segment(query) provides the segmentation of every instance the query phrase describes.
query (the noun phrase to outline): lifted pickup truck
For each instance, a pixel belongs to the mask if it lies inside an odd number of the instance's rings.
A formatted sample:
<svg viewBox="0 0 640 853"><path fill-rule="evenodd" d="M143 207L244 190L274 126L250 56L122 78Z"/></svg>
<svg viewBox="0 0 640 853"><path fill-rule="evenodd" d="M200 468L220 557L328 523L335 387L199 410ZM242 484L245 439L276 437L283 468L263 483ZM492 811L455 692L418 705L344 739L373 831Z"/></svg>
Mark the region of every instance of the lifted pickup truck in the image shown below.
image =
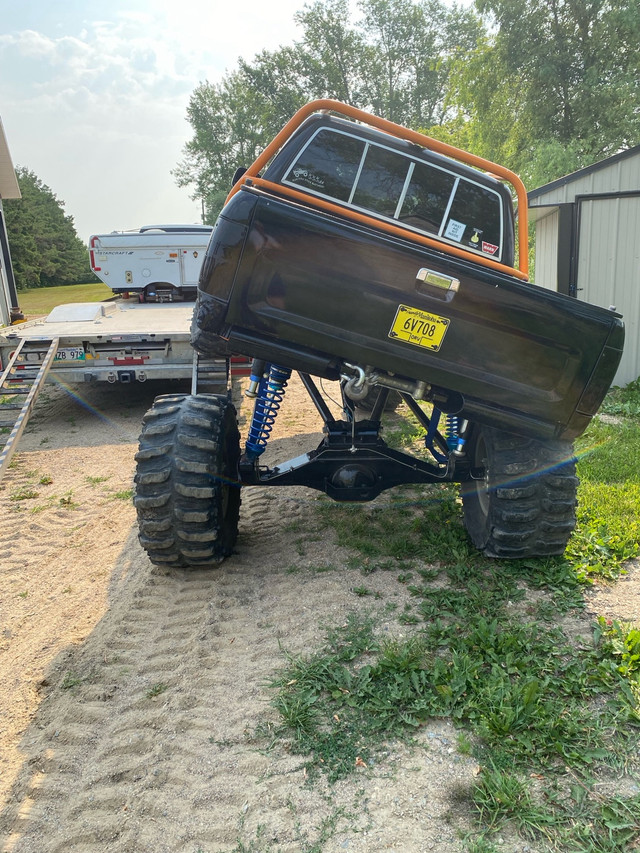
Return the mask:
<svg viewBox="0 0 640 853"><path fill-rule="evenodd" d="M208 357L241 354L255 358L249 392L257 400L244 450L241 454L235 412L227 396L161 396L145 418L138 455L136 504L142 544L155 564L208 567L231 553L235 543L242 485L307 485L343 501L371 500L384 489L403 483L460 482L466 527L473 543L489 557L515 558L562 553L575 524L576 480L572 441L585 430L612 382L623 348L624 328L619 314L536 287L528 282L526 193L519 177L503 167L335 101L316 101L301 109L234 186L214 230L201 273L192 327L193 347ZM259 463L292 370L298 371L325 425L320 446L273 469ZM425 429L425 454L415 457L390 448L381 437L381 421L389 393L399 394ZM312 376L341 383L345 419L334 420ZM378 396L365 421L355 416L358 402ZM512 192L518 199L518 264Z"/></svg>

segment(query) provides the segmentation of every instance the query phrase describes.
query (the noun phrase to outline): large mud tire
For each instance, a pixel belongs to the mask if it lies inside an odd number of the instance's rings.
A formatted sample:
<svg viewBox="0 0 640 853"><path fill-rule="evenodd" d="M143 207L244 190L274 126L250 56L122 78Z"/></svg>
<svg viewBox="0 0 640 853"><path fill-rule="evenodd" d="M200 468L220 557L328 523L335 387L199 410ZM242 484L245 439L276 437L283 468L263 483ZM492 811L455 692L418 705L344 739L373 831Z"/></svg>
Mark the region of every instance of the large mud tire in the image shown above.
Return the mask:
<svg viewBox="0 0 640 853"><path fill-rule="evenodd" d="M474 545L490 557L511 559L563 554L576 522L575 511L578 482L572 443L562 441L540 441L476 425L469 439L467 452L478 479L461 484L465 526Z"/></svg>
<svg viewBox="0 0 640 853"><path fill-rule="evenodd" d="M237 536L241 489L238 482L239 438L235 409L225 398L212 395L165 395L157 398L145 416L137 454L136 491L134 500L138 517L140 542L153 564L186 568L206 568L214 566L232 553Z"/></svg>

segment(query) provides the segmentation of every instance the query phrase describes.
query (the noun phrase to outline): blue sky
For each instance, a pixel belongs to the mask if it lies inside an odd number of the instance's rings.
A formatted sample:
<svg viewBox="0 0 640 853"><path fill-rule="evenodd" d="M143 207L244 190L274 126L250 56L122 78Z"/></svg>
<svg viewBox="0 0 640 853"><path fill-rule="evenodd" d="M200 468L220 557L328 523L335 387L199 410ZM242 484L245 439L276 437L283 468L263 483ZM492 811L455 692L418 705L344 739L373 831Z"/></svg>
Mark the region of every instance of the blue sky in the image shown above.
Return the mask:
<svg viewBox="0 0 640 853"><path fill-rule="evenodd" d="M200 221L199 205L189 199L188 189L178 189L171 174L191 133L185 117L190 94L201 80L215 82L235 67L239 56L250 59L262 49L274 49L299 37L293 14L304 6L304 0L246 0L237 4L215 0L111 0L107 3L94 0L0 0L0 114L14 165L29 167L65 204L65 212L73 216L78 233L84 241L92 233L135 228L145 224Z"/></svg>

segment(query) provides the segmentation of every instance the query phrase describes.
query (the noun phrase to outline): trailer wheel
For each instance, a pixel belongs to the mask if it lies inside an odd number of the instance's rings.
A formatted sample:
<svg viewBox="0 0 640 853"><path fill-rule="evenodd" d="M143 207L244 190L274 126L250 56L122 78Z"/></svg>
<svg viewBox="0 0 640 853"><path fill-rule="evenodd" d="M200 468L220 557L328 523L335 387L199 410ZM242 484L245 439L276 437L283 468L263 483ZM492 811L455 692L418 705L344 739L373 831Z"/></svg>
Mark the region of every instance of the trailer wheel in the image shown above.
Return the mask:
<svg viewBox="0 0 640 853"><path fill-rule="evenodd" d="M139 540L153 564L186 568L207 568L216 565L232 552L237 536L240 501L240 485L238 481L239 439L235 409L225 398L212 395L164 395L155 399L153 407L144 416L137 455L136 492L134 499L139 523Z"/></svg>
<svg viewBox="0 0 640 853"><path fill-rule="evenodd" d="M472 465L472 479L461 486L465 525L473 544L489 557L504 558L522 558L563 554L576 522L575 512L578 481L572 443L563 441L541 441L504 432L484 426L475 426L468 440L468 455Z"/></svg>

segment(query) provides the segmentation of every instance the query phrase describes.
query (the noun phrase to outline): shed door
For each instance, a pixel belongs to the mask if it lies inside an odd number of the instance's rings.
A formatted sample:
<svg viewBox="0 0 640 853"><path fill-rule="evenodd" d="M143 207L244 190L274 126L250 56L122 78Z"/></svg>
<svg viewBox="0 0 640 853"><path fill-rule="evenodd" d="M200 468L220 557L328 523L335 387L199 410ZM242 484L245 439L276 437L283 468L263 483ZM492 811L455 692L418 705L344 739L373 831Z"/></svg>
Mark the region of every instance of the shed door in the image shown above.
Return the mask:
<svg viewBox="0 0 640 853"><path fill-rule="evenodd" d="M615 378L615 384L626 384L640 375L639 315L640 311L640 195L614 198L597 198L580 200L580 223L577 280L577 296L584 301L607 308L612 305L623 315L626 331L625 347L621 363Z"/></svg>

